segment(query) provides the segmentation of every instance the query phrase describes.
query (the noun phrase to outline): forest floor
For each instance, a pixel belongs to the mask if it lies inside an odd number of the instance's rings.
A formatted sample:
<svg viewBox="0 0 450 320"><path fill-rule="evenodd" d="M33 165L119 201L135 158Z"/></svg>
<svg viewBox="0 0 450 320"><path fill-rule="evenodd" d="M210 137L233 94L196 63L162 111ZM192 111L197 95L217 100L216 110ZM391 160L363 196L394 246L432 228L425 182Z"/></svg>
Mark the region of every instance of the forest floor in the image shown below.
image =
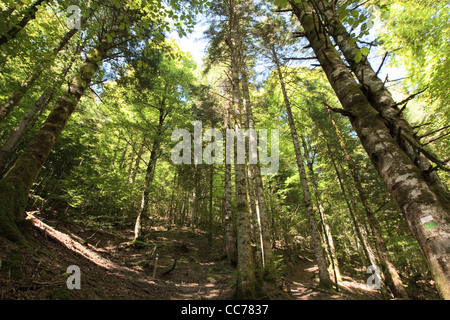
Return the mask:
<svg viewBox="0 0 450 320"><path fill-rule="evenodd" d="M118 231L105 231L73 223L63 223L37 215L31 218L35 226L28 232L32 250L26 250L7 240L0 237L0 299L27 299L118 300L140 299L155 300L197 300L202 299L225 300L233 298L233 289L235 282L235 271L224 257L224 244L222 238L214 238L212 247L208 246L207 235L204 231L185 228L175 228L168 230L163 226L148 228L145 232L144 241L129 245L133 235L132 228ZM331 292L318 289L317 265L309 259L297 256L287 264L283 280L276 287L265 289L267 296L262 299L328 300L380 299L378 292L367 287L363 282L344 277L340 285L340 292ZM77 265L81 271L81 290L68 290L66 281L69 276L66 271L69 265ZM155 269L156 253L158 257Z"/></svg>

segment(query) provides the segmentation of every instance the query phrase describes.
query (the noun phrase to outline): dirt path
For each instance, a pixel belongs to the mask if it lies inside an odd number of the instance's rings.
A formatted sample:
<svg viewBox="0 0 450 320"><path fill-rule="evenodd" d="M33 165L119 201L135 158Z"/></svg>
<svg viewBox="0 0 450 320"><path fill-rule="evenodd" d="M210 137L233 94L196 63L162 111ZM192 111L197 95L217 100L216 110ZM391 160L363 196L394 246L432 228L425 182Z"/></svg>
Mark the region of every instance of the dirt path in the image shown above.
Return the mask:
<svg viewBox="0 0 450 320"><path fill-rule="evenodd" d="M142 242L130 245L129 241L132 237L131 229L115 233L90 229L70 224L64 225L50 220L45 223L37 217L30 217L34 224L30 240L35 248L33 253L21 249L4 239L0 238L0 246L5 249L0 254L0 258L3 264L0 268L0 299L86 299L125 300L129 299L168 300L232 299L235 280L235 271L224 258L224 244L222 238L215 238L212 247L208 246L204 232L185 228L167 230L162 227L154 227L147 231ZM285 290L291 293L277 297L298 300L330 300L350 299L349 294L326 292L317 288L317 280L314 276L317 272L317 266L311 261L301 260L287 277ZM77 265L81 271L81 290L68 290L66 283L68 275L66 271L69 265ZM359 285L350 281L347 286L353 287ZM360 288L362 294L368 293L367 288Z"/></svg>

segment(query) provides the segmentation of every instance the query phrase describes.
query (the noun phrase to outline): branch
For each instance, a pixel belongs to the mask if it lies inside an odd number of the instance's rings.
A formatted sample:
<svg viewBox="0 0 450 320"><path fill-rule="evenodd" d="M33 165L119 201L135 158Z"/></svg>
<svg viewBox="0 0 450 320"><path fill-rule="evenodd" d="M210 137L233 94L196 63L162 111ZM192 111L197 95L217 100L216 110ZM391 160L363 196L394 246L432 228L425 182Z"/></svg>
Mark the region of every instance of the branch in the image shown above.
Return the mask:
<svg viewBox="0 0 450 320"><path fill-rule="evenodd" d="M386 52L380 65L376 73L376 75L377 77L382 68L386 60L388 55L389 55L389 52Z"/></svg>
<svg viewBox="0 0 450 320"><path fill-rule="evenodd" d="M446 133L438 137L431 140L424 144L422 145L425 146L434 142L440 139L449 135L450 135L450 132L449 132L447 133Z"/></svg>
<svg viewBox="0 0 450 320"><path fill-rule="evenodd" d="M419 137L419 139L423 139L424 138L432 135L441 131L446 130L444 129L450 128L450 125L449 125L447 126L446 126L442 128L436 130L426 134Z"/></svg>
<svg viewBox="0 0 450 320"><path fill-rule="evenodd" d="M292 9L279 9L274 12L280 13L291 12L294 10Z"/></svg>
<svg viewBox="0 0 450 320"><path fill-rule="evenodd" d="M414 126L413 129L418 129L424 126L427 126L432 124L432 122L427 122L429 123L426 123Z"/></svg>
<svg viewBox="0 0 450 320"><path fill-rule="evenodd" d="M97 97L104 105L105 103L102 99L97 93L95 90L94 91L90 85L89 88Z"/></svg>
<svg viewBox="0 0 450 320"><path fill-rule="evenodd" d="M328 109L334 112L340 113L342 115L348 117L352 117L354 116L353 113L350 112L346 110L339 108L334 108L329 105L326 101L323 101L323 103L327 108Z"/></svg>
<svg viewBox="0 0 450 320"><path fill-rule="evenodd" d="M298 58L294 57L291 57L287 58L283 58L286 60L317 60L317 57L310 57Z"/></svg>
<svg viewBox="0 0 450 320"><path fill-rule="evenodd" d="M399 111L397 115L398 116L402 114L406 108L408 103L407 101L404 105Z"/></svg>
<svg viewBox="0 0 450 320"><path fill-rule="evenodd" d="M448 160L442 161L444 160L441 160L435 155L431 152L427 150L420 144L418 142L403 131L401 133L404 138L415 148L420 152L427 158L432 162L436 164L439 168L445 171L450 171L450 168L446 167Z"/></svg>
<svg viewBox="0 0 450 320"><path fill-rule="evenodd" d="M421 94L427 90L429 88L426 88L416 93L409 96L409 97L398 103L397 103L393 106L394 108L405 104L416 97L417 96ZM402 112L399 112L399 116L401 113Z"/></svg>
<svg viewBox="0 0 450 320"><path fill-rule="evenodd" d="M302 37L306 37L306 33L304 32L293 32L293 37L297 38Z"/></svg>

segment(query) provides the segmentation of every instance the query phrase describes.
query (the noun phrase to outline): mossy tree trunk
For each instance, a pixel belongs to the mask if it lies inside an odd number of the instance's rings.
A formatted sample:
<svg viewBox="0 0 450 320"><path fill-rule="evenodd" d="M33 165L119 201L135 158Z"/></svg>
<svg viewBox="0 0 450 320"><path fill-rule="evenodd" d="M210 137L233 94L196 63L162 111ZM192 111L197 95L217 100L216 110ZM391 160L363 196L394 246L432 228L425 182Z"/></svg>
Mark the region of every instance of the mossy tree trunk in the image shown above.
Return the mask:
<svg viewBox="0 0 450 320"><path fill-rule="evenodd" d="M24 138L24 137L32 128L42 112L53 99L62 82L66 77L72 63L70 63L64 67L60 75L55 80L56 86L41 95L35 102L29 110L28 110L8 137L0 150L0 177L3 177L9 163L12 159L12 154L17 151L19 144ZM75 60L75 56L74 58L71 60Z"/></svg>
<svg viewBox="0 0 450 320"><path fill-rule="evenodd" d="M10 40L15 38L20 31L32 20L35 19L36 14L38 10L38 6L43 5L41 4L45 1L43 0L37 0L29 6L25 11L21 20L19 23L13 26L7 31L5 35L0 36L0 46L1 46L6 43Z"/></svg>
<svg viewBox="0 0 450 320"><path fill-rule="evenodd" d="M412 127L404 116L389 90L386 86L384 81L380 79L377 73L372 67L366 56L362 56L360 63L355 58L356 54L361 50L356 42L352 41L352 37L340 20L333 9L329 1L317 0L312 0L312 2L321 14L323 23L326 24L328 31L335 41L361 86L363 92L373 107L379 112L390 131L391 135L398 143L404 152L419 169L427 173L427 183L433 188L444 195L449 202L450 200L450 193L447 187L443 183L435 170L427 172L432 165L430 159L440 162L440 160L428 150L424 150Z"/></svg>
<svg viewBox="0 0 450 320"><path fill-rule="evenodd" d="M361 203L362 204L366 214L368 222L373 234L383 273L387 278L388 285L396 297L403 298L408 298L408 296L398 272L393 263L385 242L382 236L381 229L373 211L368 203L368 199L362 185L355 165L349 151L348 150L345 143L344 138L330 110L328 110L330 119L335 130L341 147L344 152L345 158L349 169Z"/></svg>
<svg viewBox="0 0 450 320"><path fill-rule="evenodd" d="M6 174L0 182L0 234L11 240L19 242L24 245L28 244L20 228L25 223L25 215L24 210L26 205L29 192L53 146L65 127L71 115L74 111L79 101L84 94L90 83L100 64L98 62L106 58L110 46L106 39L100 39L95 49L92 54L86 56L85 60L69 84L63 95L57 100L53 109L48 116L45 122L35 135L13 166ZM117 23L119 19L116 18L111 27L118 27Z"/></svg>
<svg viewBox="0 0 450 320"><path fill-rule="evenodd" d="M404 215L412 232L422 249L427 260L438 289L443 298L450 299L450 229L449 204L443 196L433 188L428 185L425 173L414 164L396 140L392 137L391 132L379 111L372 106L360 86L348 71L347 67L324 32L324 27L310 4L304 1L298 4L290 0L294 13L298 18L305 32L307 38L328 79L343 107L342 113L348 116L352 125L359 137L362 144L378 173L386 185L397 205Z"/></svg>

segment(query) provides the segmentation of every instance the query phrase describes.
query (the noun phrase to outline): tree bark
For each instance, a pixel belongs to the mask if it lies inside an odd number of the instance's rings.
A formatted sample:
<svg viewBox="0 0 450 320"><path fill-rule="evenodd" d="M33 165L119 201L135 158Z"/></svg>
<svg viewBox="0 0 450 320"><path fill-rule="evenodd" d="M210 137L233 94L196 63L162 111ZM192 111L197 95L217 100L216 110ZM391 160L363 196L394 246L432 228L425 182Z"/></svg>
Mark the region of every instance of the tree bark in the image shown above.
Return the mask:
<svg viewBox="0 0 450 320"><path fill-rule="evenodd" d="M432 188L428 185L423 173L410 159L392 136L389 129L378 111L374 109L363 92L350 73L329 39L325 36L317 15L309 4L305 2L298 4L290 2L293 8L293 12L297 16L305 31L306 36L341 103L362 143L372 162L405 217L412 232L422 249L427 260L439 291L442 297L450 299L450 243L449 204Z"/></svg>
<svg viewBox="0 0 450 320"><path fill-rule="evenodd" d="M29 192L52 148L56 140L61 134L76 106L79 101L84 94L99 66L98 61L101 61L107 57L108 47L107 39L103 39L97 45L93 55L87 55L85 60L78 72L73 78L64 94L58 99L44 124L36 134L12 167L0 182L0 233L11 240L16 241L27 246L27 242L20 228L24 224L25 216L24 212ZM117 24L118 18L112 24Z"/></svg>
<svg viewBox="0 0 450 320"><path fill-rule="evenodd" d="M333 285L328 269L321 241L314 210L312 203L310 190L309 188L305 169L303 156L301 152L297 131L294 120L289 99L287 94L283 76L281 70L279 61L274 48L272 51L272 57L276 66L277 71L279 78L287 113L290 130L294 147L301 185L303 195L303 199L307 214L307 216L311 233L311 238L316 260L318 265L320 282L320 286L328 289L333 287Z"/></svg>
<svg viewBox="0 0 450 320"><path fill-rule="evenodd" d="M250 229L250 215L249 206L247 198L246 165L236 163L237 156L235 153L235 182L236 204L237 249L238 259L237 269L238 273L237 277L236 294L236 299L248 300L256 298L256 282L254 262L252 253ZM242 131L242 113L240 105L239 72L238 68L239 60L238 43L241 8L237 2L230 1L228 20L229 26L229 45L231 60L232 100L233 112L235 120L234 126L236 135Z"/></svg>
<svg viewBox="0 0 450 320"><path fill-rule="evenodd" d="M224 194L223 201L224 223L225 234L226 246L225 250L228 258L233 266L237 265L236 239L235 235L231 204L232 188L231 182L232 178L232 169L231 164L226 162L224 166ZM230 129L230 124L229 107L227 103L224 118L224 124L225 130ZM229 159L229 155L225 158ZM226 151L229 152L228 148Z"/></svg>
<svg viewBox="0 0 450 320"><path fill-rule="evenodd" d="M33 85L43 72L45 67L40 66L30 74L27 79L23 81L18 90L14 91L12 95L4 101L0 107L0 123L2 123L14 108L20 101L24 97L27 92ZM52 53L52 59L50 62L54 60L59 52L67 45L71 38L75 35L78 30L73 28L72 30L68 31L55 47L53 48Z"/></svg>
<svg viewBox="0 0 450 320"><path fill-rule="evenodd" d="M150 157L148 162L147 167L142 194L141 201L140 209L137 216L135 224L134 233L134 242L140 238L142 229L142 217L146 214L148 207L152 183L154 178L156 164L161 152L161 138L164 121L165 117L164 112L164 106L159 108L159 120L158 124L156 128L156 134L155 139L153 142L152 149L150 153Z"/></svg>
<svg viewBox="0 0 450 320"><path fill-rule="evenodd" d="M267 209L266 201L264 193L263 185L260 167L259 163L255 164L250 163L252 183L257 201L256 203L257 207L257 214L259 229L261 234L260 238L261 244L262 263L265 275L269 279L273 279L273 255L271 245ZM244 56L242 50L242 46L239 46L239 65L240 69L242 90L243 96L244 110L246 117L246 124L247 129L254 129L254 123L251 100L249 90L247 73L245 69L245 65ZM249 139L251 145L257 145L256 136L250 134L247 138Z"/></svg>
<svg viewBox="0 0 450 320"><path fill-rule="evenodd" d="M34 19L38 10L38 6L42 4L45 0L36 0L30 7L26 9L23 17L21 21L16 25L11 28L6 34L7 35L0 36L0 46L1 46L6 43L10 40L15 38L20 31L28 24L28 22Z"/></svg>
<svg viewBox="0 0 450 320"><path fill-rule="evenodd" d="M397 270L393 264L389 253L382 235L380 227L373 211L370 206L365 192L358 175L355 165L347 148L342 134L334 119L330 110L328 110L330 119L335 130L341 147L344 152L347 163L362 205L364 207L368 221L373 233L377 249L380 257L380 261L383 273L387 276L388 285L396 297L407 298L407 294Z"/></svg>
<svg viewBox="0 0 450 320"><path fill-rule="evenodd" d="M361 85L361 89L371 104L381 115L390 131L392 137L397 141L399 145L406 154L417 167L424 172L428 171L432 165L430 161L418 147L421 143L414 132L412 127L405 118L385 84L377 75L366 56L363 56L360 62L356 62L355 57L356 53L360 51L360 48L356 42L350 40L352 39L350 34L334 12L328 1L316 0L311 1L321 13L324 23L328 26L328 31L333 38L343 54L352 71L355 75ZM450 193L447 187L443 184L436 171L427 172L427 181L429 185L445 195L448 201L450 201Z"/></svg>

